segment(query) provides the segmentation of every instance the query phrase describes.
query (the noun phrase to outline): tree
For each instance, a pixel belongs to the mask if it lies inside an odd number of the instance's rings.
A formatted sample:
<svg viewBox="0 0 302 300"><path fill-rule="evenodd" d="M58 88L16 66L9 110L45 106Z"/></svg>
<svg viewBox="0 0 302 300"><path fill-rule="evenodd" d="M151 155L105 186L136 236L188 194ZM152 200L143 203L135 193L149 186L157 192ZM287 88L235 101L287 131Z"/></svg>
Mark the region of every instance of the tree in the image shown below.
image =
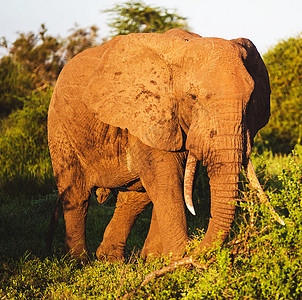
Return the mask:
<svg viewBox="0 0 302 300"><path fill-rule="evenodd" d="M32 78L36 87L38 87L45 84L54 83L59 73L63 66L63 62L57 53L62 46L62 43L56 38L46 34L47 30L44 24L42 24L37 34L30 32L26 34L20 33L18 37L9 50L10 54L15 61L23 66L24 70L32 74Z"/></svg>
<svg viewBox="0 0 302 300"><path fill-rule="evenodd" d="M18 37L9 48L6 38L2 38L1 46L6 48L9 52L9 55L5 56L0 59L0 118L6 117L13 111L21 108L28 97L29 100L32 90L44 88L55 83L57 77L64 64L59 55L58 52L62 44L58 39L46 34L47 30L44 24L42 24L37 34L32 32L26 33L20 33Z"/></svg>
<svg viewBox="0 0 302 300"><path fill-rule="evenodd" d="M269 147L276 152L290 152L296 144L300 144L302 139L302 55L302 34L297 37L286 40L279 43L264 55L264 60L269 73L272 93L271 94L271 116L269 124L261 131L263 140L267 141Z"/></svg>
<svg viewBox="0 0 302 300"><path fill-rule="evenodd" d="M9 48L6 38L2 38L0 45L8 50L10 54L0 59L0 117L6 117L13 111L17 109L22 108L25 98L29 97L34 89L40 89L54 84L61 70L67 61L80 52L96 45L97 33L98 29L95 25L88 28L78 28L77 26L71 30L71 34L65 39L58 37L56 38L47 34L47 29L43 23L38 32L20 33L18 37Z"/></svg>
<svg viewBox="0 0 302 300"><path fill-rule="evenodd" d="M71 34L64 40L64 44L61 49L60 52L62 58L65 63L71 59L72 57L86 49L93 47L97 45L98 29L99 28L93 25L87 28L79 28L77 24L75 24L75 27L70 30Z"/></svg>
<svg viewBox="0 0 302 300"><path fill-rule="evenodd" d="M141 1L130 1L123 4L117 4L114 8L103 11L106 13L111 13L113 16L111 21L109 25L112 29L113 36L121 35L125 35L131 33L142 33L157 32L161 33L168 30L173 28L177 28L188 29L188 25L185 18L180 16L174 12L170 12L170 10L166 9L162 9L158 7L152 7L148 6Z"/></svg>
<svg viewBox="0 0 302 300"><path fill-rule="evenodd" d="M20 33L18 38L13 43L9 50L9 57L17 64L21 65L23 71L31 74L33 83L36 88L46 84L54 84L61 70L67 61L80 52L97 44L96 41L98 28L95 25L88 28L78 28L77 25L71 29L71 33L67 38L63 39L59 37L54 37L47 34L47 29L44 24L42 24L37 34L33 32L26 33ZM4 38L0 44L7 47L7 42Z"/></svg>

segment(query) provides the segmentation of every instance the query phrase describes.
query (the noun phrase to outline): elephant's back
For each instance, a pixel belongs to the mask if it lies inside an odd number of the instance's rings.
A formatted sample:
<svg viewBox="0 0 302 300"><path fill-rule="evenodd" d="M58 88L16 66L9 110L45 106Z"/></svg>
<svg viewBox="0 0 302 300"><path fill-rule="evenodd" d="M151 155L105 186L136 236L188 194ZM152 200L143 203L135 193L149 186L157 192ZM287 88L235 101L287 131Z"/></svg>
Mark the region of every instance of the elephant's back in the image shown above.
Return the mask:
<svg viewBox="0 0 302 300"><path fill-rule="evenodd" d="M77 96L77 98L81 97L91 78L98 66L104 51L103 46L101 46L85 50L77 55L68 62L64 67L61 72L59 76L56 84L54 93L61 96L62 95L65 99L65 95L70 95Z"/></svg>
<svg viewBox="0 0 302 300"><path fill-rule="evenodd" d="M73 86L79 89L85 89L87 86L92 76L98 75L94 73L99 70L104 63L104 58L107 51L115 47L116 44L119 43L120 38L118 37L100 46L87 49L83 51L75 56L65 65L60 74L57 81L56 86L57 89Z"/></svg>

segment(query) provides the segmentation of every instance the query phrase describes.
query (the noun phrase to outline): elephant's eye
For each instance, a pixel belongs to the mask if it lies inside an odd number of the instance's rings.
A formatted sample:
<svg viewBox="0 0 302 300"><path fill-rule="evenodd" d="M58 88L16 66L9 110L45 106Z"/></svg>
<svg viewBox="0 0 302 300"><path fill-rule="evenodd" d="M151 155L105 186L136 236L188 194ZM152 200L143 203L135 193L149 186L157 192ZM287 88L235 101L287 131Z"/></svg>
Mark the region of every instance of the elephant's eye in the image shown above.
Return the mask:
<svg viewBox="0 0 302 300"><path fill-rule="evenodd" d="M197 96L193 94L190 94L190 98L191 97L193 101L197 101Z"/></svg>

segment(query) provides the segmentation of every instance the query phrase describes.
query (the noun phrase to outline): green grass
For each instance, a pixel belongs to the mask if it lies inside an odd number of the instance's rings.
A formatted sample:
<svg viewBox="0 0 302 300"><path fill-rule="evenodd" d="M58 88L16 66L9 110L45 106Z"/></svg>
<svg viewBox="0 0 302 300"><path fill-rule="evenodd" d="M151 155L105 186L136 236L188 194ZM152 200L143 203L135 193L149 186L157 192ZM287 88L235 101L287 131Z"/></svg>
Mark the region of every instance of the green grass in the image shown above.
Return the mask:
<svg viewBox="0 0 302 300"><path fill-rule="evenodd" d="M206 270L186 266L152 280L132 294L131 299L302 299L302 215L301 211L302 199L302 149L297 146L295 155L283 156L275 156L267 151L261 156L254 156L253 161L261 181L272 204L285 221L286 226L281 226L273 220L267 208L259 203L254 194L243 185L242 190L242 201L238 202L238 212L229 238L224 246L215 250L206 256L195 256L196 261L203 262L214 256L215 260ZM89 263L84 266L64 255L64 221L61 215L54 242L53 252L50 256L45 250L44 240L49 219L56 200L56 192L43 196L10 195L0 192L1 209L0 214L0 299L115 299L122 296L138 287L149 273L169 264L169 259L160 259L143 262L137 254L145 239L150 221L151 207L146 210L137 221L128 240L125 262L113 263L96 261L94 254L102 238L103 233L114 212L114 202L100 205L93 199L89 208L87 230L87 240L91 254ZM188 224L192 239L190 248L194 248L203 235L200 230L206 225L206 221L201 222L208 213L208 198L207 178L203 176L197 179L197 185L204 187L195 191L194 196L198 212L202 207L205 212L194 218L188 215Z"/></svg>

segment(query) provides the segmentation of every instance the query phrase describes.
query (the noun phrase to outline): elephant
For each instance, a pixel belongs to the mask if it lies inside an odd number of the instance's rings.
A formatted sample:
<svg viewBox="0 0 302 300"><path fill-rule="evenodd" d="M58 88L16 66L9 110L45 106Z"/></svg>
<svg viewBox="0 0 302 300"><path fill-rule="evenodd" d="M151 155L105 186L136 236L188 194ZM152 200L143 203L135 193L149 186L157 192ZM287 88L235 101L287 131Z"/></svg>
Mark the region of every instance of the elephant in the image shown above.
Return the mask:
<svg viewBox="0 0 302 300"><path fill-rule="evenodd" d="M209 225L204 238L199 245L199 250L208 249L215 243L222 243L227 237L234 218L238 189L239 175L243 166L252 183L257 180L250 158L254 138L257 132L268 123L270 115L270 87L268 73L259 53L251 41L243 38L231 40L204 37L178 29L172 29L163 34L157 33L138 33L115 37L103 45L83 51L68 62L60 73L51 99L48 116L48 140L55 178L59 194L57 203L62 202L66 228L65 247L74 257L85 259L87 252L85 227L91 189L97 187L98 201L103 202L111 191L118 191L116 208L112 219L105 231L103 240L97 251L97 257L113 260L122 258L127 238L135 219L149 203L153 203L151 224L142 252L143 256L154 253L179 257L183 255L188 241L185 204L191 213L195 214L192 199L192 188L196 165L199 160L206 166L210 180L211 206Z"/></svg>

